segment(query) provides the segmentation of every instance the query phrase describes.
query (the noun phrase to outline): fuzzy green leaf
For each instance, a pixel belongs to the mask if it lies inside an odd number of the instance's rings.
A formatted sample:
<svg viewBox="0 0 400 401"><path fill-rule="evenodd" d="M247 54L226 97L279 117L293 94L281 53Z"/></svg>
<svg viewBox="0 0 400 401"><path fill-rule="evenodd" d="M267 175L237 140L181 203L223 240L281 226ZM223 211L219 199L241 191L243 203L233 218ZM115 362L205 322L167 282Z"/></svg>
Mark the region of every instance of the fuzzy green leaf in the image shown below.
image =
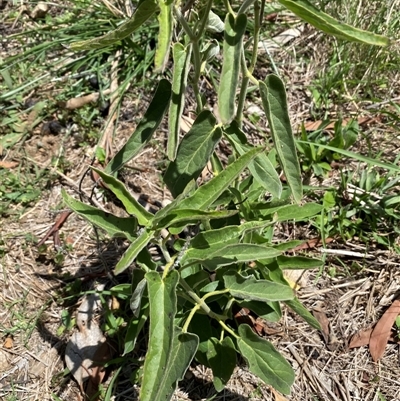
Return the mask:
<svg viewBox="0 0 400 401"><path fill-rule="evenodd" d="M286 305L290 307L293 311L301 317L312 327L318 330L322 329L319 323L315 318L303 305L298 299L299 298L294 298L294 299L286 301L285 302Z"/></svg>
<svg viewBox="0 0 400 401"><path fill-rule="evenodd" d="M241 299L265 302L270 301L280 301L293 299L294 295L293 291L288 285L284 285L266 280L258 280L252 276L250 277L244 277L234 271L229 271L224 274L224 280L225 286L233 297Z"/></svg>
<svg viewBox="0 0 400 401"><path fill-rule="evenodd" d="M100 37L83 41L76 42L70 45L70 49L74 51L89 50L98 49L109 46L127 37L140 27L155 13L157 6L157 2L154 0L145 0L140 2L134 13L130 19L122 24L117 28Z"/></svg>
<svg viewBox="0 0 400 401"><path fill-rule="evenodd" d="M104 171L91 167L102 179L107 186L114 194L123 204L126 210L130 215L134 215L138 220L139 224L146 226L149 222L154 216L149 212L133 197L124 184L113 176L105 173Z"/></svg>
<svg viewBox="0 0 400 401"><path fill-rule="evenodd" d="M267 384L284 394L290 394L290 387L294 382L295 376L293 370L290 365L274 347L270 342L256 335L248 325L241 324L239 328L240 339L237 340L238 347L242 355L247 362L251 372L259 377Z"/></svg>
<svg viewBox="0 0 400 401"><path fill-rule="evenodd" d="M143 230L139 236L132 242L119 261L115 267L114 274L119 274L126 270L133 262L140 252L149 242L154 236L154 232L152 231Z"/></svg>
<svg viewBox="0 0 400 401"><path fill-rule="evenodd" d="M220 128L216 126L216 120L210 111L206 110L199 114L190 130L182 140L179 146L176 159L170 163L163 178L174 197L180 194L191 180L197 179L209 160L217 144L221 138L222 132Z"/></svg>
<svg viewBox="0 0 400 401"><path fill-rule="evenodd" d="M269 125L277 154L286 177L288 184L292 191L293 197L296 203L300 203L303 194L302 189L300 164L297 157L296 148L289 117L287 105L286 92L283 83L280 78L272 74L266 77L266 82L259 81L259 87L263 105Z"/></svg>
<svg viewBox="0 0 400 401"><path fill-rule="evenodd" d="M150 305L150 323L149 344L144 365L143 378L140 395L140 401L162 401L169 400L176 387L178 381L182 379L198 348L199 339L196 335L188 333L182 333L180 328L174 326L174 320L177 309L176 291L179 275L176 271L171 271L164 279L158 272L150 272L145 275L148 285L148 289Z"/></svg>
<svg viewBox="0 0 400 401"><path fill-rule="evenodd" d="M160 11L158 16L159 26L159 31L157 41L156 51L155 56L155 72L163 72L169 56L170 46L172 37L173 25L173 21L172 12L173 2L170 0L158 0L158 3Z"/></svg>
<svg viewBox="0 0 400 401"><path fill-rule="evenodd" d="M159 125L168 107L171 95L171 85L168 80L162 79L159 83L153 98L145 114L136 128L136 129L127 142L106 166L105 172L109 174L113 174L123 167L126 163L138 154L148 142Z"/></svg>
<svg viewBox="0 0 400 401"><path fill-rule="evenodd" d="M239 14L236 18L230 13L226 15L223 50L223 61L220 84L218 92L218 110L223 124L227 124L231 122L235 114L235 105L236 93L239 77L242 46L243 38L246 28L247 22L247 18L245 14Z"/></svg>
<svg viewBox="0 0 400 401"><path fill-rule="evenodd" d="M280 269L306 269L319 268L323 265L323 261L317 259L299 256L294 256L290 257L284 256L279 256L277 259L278 264Z"/></svg>
<svg viewBox="0 0 400 401"><path fill-rule="evenodd" d="M123 237L134 240L136 234L137 220L135 217L124 218L118 217L110 213L105 212L99 209L76 200L70 196L62 189L62 197L67 206L93 224L98 227L104 230L112 237L114 236Z"/></svg>
<svg viewBox="0 0 400 401"><path fill-rule="evenodd" d="M373 45L382 46L389 46L390 41L387 37L359 29L338 21L329 15L319 10L307 0L277 0L295 14L318 29L324 32L332 35L340 39Z"/></svg>

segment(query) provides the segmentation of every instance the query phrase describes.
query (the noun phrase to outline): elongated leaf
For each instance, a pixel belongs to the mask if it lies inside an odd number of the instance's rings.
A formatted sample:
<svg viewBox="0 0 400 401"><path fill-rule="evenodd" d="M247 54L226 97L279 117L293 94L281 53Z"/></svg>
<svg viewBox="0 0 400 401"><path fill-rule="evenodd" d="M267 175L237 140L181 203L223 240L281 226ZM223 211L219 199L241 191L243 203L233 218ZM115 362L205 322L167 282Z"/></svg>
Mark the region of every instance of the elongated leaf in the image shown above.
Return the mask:
<svg viewBox="0 0 400 401"><path fill-rule="evenodd" d="M101 210L76 200L71 197L62 189L62 197L67 206L93 224L98 227L106 231L111 237L115 236L124 237L132 240L135 238L137 225L137 221L135 217L124 218L118 217L110 213L104 212Z"/></svg>
<svg viewBox="0 0 400 401"><path fill-rule="evenodd" d="M189 65L191 50L191 46L184 47L180 42L173 45L173 59L174 65L173 69L172 92L172 96L169 111L168 125L169 131L167 150L168 159L172 161L175 160L178 146L181 119L184 105L187 80L189 69Z"/></svg>
<svg viewBox="0 0 400 401"><path fill-rule="evenodd" d="M322 31L341 39L380 46L387 46L390 44L390 40L383 36L359 29L338 21L327 14L319 10L307 0L277 0L282 4L301 18Z"/></svg>
<svg viewBox="0 0 400 401"><path fill-rule="evenodd" d="M179 147L175 161L170 163L163 178L174 197L180 194L191 180L197 179L209 160L214 150L222 135L221 129L216 126L216 120L210 111L205 110L199 114L189 132L183 139Z"/></svg>
<svg viewBox="0 0 400 401"><path fill-rule="evenodd" d="M288 286L266 280L258 280L252 276L247 278L242 276L234 271L229 271L224 274L224 280L225 286L233 297L241 299L265 302L268 301L276 301L289 300L294 298L293 290Z"/></svg>
<svg viewBox="0 0 400 401"><path fill-rule="evenodd" d="M70 45L70 49L75 51L99 49L113 44L127 37L140 27L155 13L157 6L157 2L154 0L145 0L140 2L134 13L130 19L122 24L116 29L109 32L101 37L83 41L76 42Z"/></svg>
<svg viewBox="0 0 400 401"><path fill-rule="evenodd" d="M147 310L146 313L142 313L137 317L132 318L128 324L128 327L124 342L124 349L123 356L133 351L139 334L143 327L148 317Z"/></svg>
<svg viewBox="0 0 400 401"><path fill-rule="evenodd" d="M170 0L158 0L158 3L160 11L158 16L159 26L159 30L155 56L155 72L163 72L169 56L170 47L172 35L173 25L172 10L173 2Z"/></svg>
<svg viewBox="0 0 400 401"><path fill-rule="evenodd" d="M282 318L282 314L279 301L259 302L261 301L245 301L239 300L237 303L243 308L247 308L254 312L260 317L269 321L277 322Z"/></svg>
<svg viewBox="0 0 400 401"><path fill-rule="evenodd" d="M116 275L121 273L127 269L133 262L140 252L149 242L154 236L154 232L152 231L143 230L141 234L132 242L119 261L116 266L114 272Z"/></svg>
<svg viewBox="0 0 400 401"><path fill-rule="evenodd" d="M255 179L267 190L275 197L280 198L282 191L282 184L278 174L264 151L254 159L249 165L249 169ZM224 131L228 139L236 151L241 155L250 150L252 146L248 144L246 136L240 129L236 121L233 121Z"/></svg>
<svg viewBox="0 0 400 401"><path fill-rule="evenodd" d="M174 327L173 323L176 313L176 290L179 274L175 271L171 271L163 280L158 272L150 272L145 275L148 283L148 287L150 306L150 329L148 350L145 360L143 378L140 395L140 401L162 401L169 400L176 387L178 381L182 379L197 350L199 341L196 335L188 333L182 333L180 328Z"/></svg>
<svg viewBox="0 0 400 401"><path fill-rule="evenodd" d="M218 92L218 110L223 124L227 124L231 122L235 114L235 105L236 93L239 76L243 37L246 29L247 22L247 18L245 14L239 14L236 18L230 13L226 15L223 50L223 61L220 84Z"/></svg>
<svg viewBox="0 0 400 401"><path fill-rule="evenodd" d="M295 299L285 301L285 304L301 317L312 327L318 330L322 329L321 328L319 323L315 318L303 305L298 299L299 298L293 298Z"/></svg>
<svg viewBox="0 0 400 401"><path fill-rule="evenodd" d="M294 383L295 376L293 370L290 365L274 347L270 342L257 336L248 325L239 325L239 331L240 338L237 342L240 352L248 364L251 372L261 378L265 383L270 385L283 394L289 394L291 385Z"/></svg>
<svg viewBox="0 0 400 401"><path fill-rule="evenodd" d="M146 226L149 222L154 216L143 207L131 194L123 183L111 175L106 174L104 171L91 167L96 173L100 176L107 186L124 205L125 209L129 214L133 215L137 218L140 225Z"/></svg>
<svg viewBox="0 0 400 401"><path fill-rule="evenodd" d="M162 79L159 83L154 96L145 114L136 129L127 142L108 164L105 169L105 172L109 174L113 174L123 167L126 163L139 153L142 148L146 145L159 125L168 107L171 95L171 85L168 80Z"/></svg>
<svg viewBox="0 0 400 401"><path fill-rule="evenodd" d="M195 224L201 220L220 219L229 217L235 214L237 214L238 210L214 211L205 211L193 209L180 209L175 211L160 219L156 218L152 221L152 229L157 230L170 226L182 223L186 225L191 224Z"/></svg>
<svg viewBox="0 0 400 401"><path fill-rule="evenodd" d="M287 205L279 206L275 208L268 208L268 204L264 204L267 208L263 210L263 204L258 204L255 208L261 211L264 216L275 214L276 221L280 222L290 220L302 221L318 214L323 210L324 206L319 204L310 202L302 206L296 205Z"/></svg>
<svg viewBox="0 0 400 401"><path fill-rule="evenodd" d="M213 380L214 386L217 392L222 391L229 380L233 372L236 365L236 351L233 342L230 337L226 337L221 341L213 337L208 340L207 358L210 366L213 372Z"/></svg>
<svg viewBox="0 0 400 401"><path fill-rule="evenodd" d="M184 266L195 263L201 263L211 270L212 270L219 266L225 266L230 264L247 262L259 259L276 257L282 253L274 249L263 246L250 244L234 244L223 247L219 244L216 244L207 249L196 249L190 248L183 256L181 260L181 265Z"/></svg>
<svg viewBox="0 0 400 401"><path fill-rule="evenodd" d="M289 257L285 256L279 256L277 259L278 264L280 269L307 269L318 268L323 265L323 261L316 259L306 257L298 256Z"/></svg>
<svg viewBox="0 0 400 401"><path fill-rule="evenodd" d="M263 105L269 125L277 154L286 177L288 184L292 191L293 196L296 203L300 203L302 196L302 189L300 165L297 157L296 148L290 122L287 105L286 92L282 81L275 75L272 74L266 77L266 82L259 81L259 87Z"/></svg>
<svg viewBox="0 0 400 401"><path fill-rule="evenodd" d="M239 158L233 163L228 166L225 170L202 186L197 189L192 195L182 200L178 206L179 209L191 208L204 210L210 206L229 186L231 183L244 169L262 150L262 148L255 148L245 154Z"/></svg>

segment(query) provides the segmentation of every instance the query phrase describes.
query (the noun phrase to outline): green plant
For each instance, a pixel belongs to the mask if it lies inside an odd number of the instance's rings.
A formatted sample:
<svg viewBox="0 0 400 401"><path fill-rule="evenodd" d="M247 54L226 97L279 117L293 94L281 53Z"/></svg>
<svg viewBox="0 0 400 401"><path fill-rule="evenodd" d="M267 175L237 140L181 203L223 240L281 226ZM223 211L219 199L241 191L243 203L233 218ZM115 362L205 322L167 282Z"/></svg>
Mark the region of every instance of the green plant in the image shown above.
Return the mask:
<svg viewBox="0 0 400 401"><path fill-rule="evenodd" d="M134 263L139 267L133 270L132 283L122 284L111 290L128 296L133 316L129 322L125 342L124 356L132 351L140 333L146 329L145 322L149 320L148 349L143 368L140 399L153 401L170 399L178 381L182 379L193 358L213 369L215 389L221 391L229 379L236 364L237 352L243 356L252 372L284 394L288 394L294 379L294 373L290 365L271 343L255 334L248 324L239 324L234 320L232 310L235 305L248 308L268 320L277 321L281 316L280 301L286 304L316 329L320 325L299 301L282 274L285 269L320 267L321 261L303 257L288 257L283 254L299 242L276 243L272 241L276 223L292 220L300 221L320 213L323 207L313 202L300 206L302 198L301 172L288 114L284 84L278 76L270 75L262 82L253 76L257 60L257 49L262 9L260 1L245 1L236 12L228 1L224 2L226 15L224 23L212 10L213 1L209 0L198 9L194 6L189 14L182 12L179 3L149 0L140 3L131 19L102 37L70 45L73 50L101 47L125 40L158 10L159 30L155 59L155 69L161 71L166 67L172 46L173 68L172 84L162 78L144 116L127 142L103 170L92 168L101 178L105 185L123 204L130 217L120 218L78 201L63 192L64 201L69 207L112 236L125 237L130 244L115 267L115 274L121 274ZM148 143L169 109L167 155L170 161L162 179L175 199L154 215L141 206L117 177L118 171ZM281 0L282 4L322 30L349 40L355 40L377 45L388 45L388 39L338 23L306 2ZM244 106L250 82L258 88L271 133L273 145L267 142L260 147L254 147L241 129ZM220 122L206 107L207 100L201 90L201 76L208 61L208 53L201 50L213 43L206 30L224 32L220 82L215 84ZM197 117L190 131L180 139L180 122L188 84L192 88L196 101ZM233 155L225 166L214 149L222 137L231 145ZM197 178L210 160L213 176L207 183L197 186ZM147 247L151 243L156 244L162 255L161 261L152 257ZM121 326L109 316L108 326L116 333ZM253 21L250 40L245 36L249 20ZM287 186L282 186L278 171L285 173ZM245 56L246 41L252 48L248 61ZM335 149L329 145L324 145L327 150Z"/></svg>

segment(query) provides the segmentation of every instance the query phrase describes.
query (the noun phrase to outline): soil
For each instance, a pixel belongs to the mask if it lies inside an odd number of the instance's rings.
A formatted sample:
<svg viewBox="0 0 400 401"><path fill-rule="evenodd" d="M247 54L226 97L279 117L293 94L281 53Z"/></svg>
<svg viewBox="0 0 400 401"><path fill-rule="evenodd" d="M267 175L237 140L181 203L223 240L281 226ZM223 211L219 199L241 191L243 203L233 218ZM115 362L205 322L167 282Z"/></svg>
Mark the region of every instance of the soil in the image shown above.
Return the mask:
<svg viewBox="0 0 400 401"><path fill-rule="evenodd" d="M83 289L91 289L96 278L114 284L118 283L111 270L127 245L124 241L100 238L90 225L74 214L70 215L60 231L60 238L51 235L45 242L46 249L35 246L52 227L62 211L61 189L75 196L91 197L93 191L98 192L96 202L106 210L119 214L123 213L118 204L103 197L86 171L93 160L94 148L79 146L79 135L69 134L55 127L44 127L45 121L34 127L24 144L4 153L2 159L16 161L22 169L46 169L51 177L50 184L44 187L40 200L26 207L22 215L20 206L15 207L19 215L2 216L0 234L3 249L0 264L0 400L80 400L79 387L69 374L65 374L65 348L72 331L60 332L62 313L66 308L73 313L79 304L79 299L74 299L66 306L60 299L74 279L80 279ZM345 243L334 242L327 247L338 252L323 254L318 247L307 253L312 256L325 258L325 267L320 271L306 271L298 288L298 296L308 309L315 312L329 327L324 333L314 330L289 309L284 309L283 318L269 330L267 337L288 360L295 370L296 380L290 396L282 397L250 373L242 360L224 391L217 395L213 387L211 371L194 363L174 394L174 400L205 400L209 399L233 401L285 400L300 401L329 400L334 401L377 400L400 401L400 386L399 345L394 343L388 345L382 358L375 364L366 346L348 349L350 338L361 329L372 327L397 297L400 286L400 256L394 252L381 250L376 245L368 249L354 239ZM308 46L312 32L308 28L275 57L281 61L280 68L288 84L289 107L294 127L310 119L310 93L308 89L319 61L316 57L308 63L295 58L289 50ZM171 198L160 179L165 163L165 129L159 129L156 141L146 148L125 171L123 179L132 191L157 205ZM386 127L384 119L379 118L361 127L365 141L358 142L356 151L366 152L366 142L379 144L387 160L396 160L392 145L399 127ZM132 93L125 98L121 112L126 118L119 122L111 152L120 148L132 132L149 98L143 97L139 103ZM135 367L133 363L123 369L113 400L138 400L138 390L129 383ZM4 20L0 24L2 36L0 57L4 59L14 47L7 39L12 23ZM277 236L284 235L291 239L312 235L312 232L287 225ZM61 154L68 162L62 173L56 166ZM354 105L350 104L341 110L347 118L354 110ZM248 120L246 127L256 140L260 138ZM10 7L0 0L0 8ZM336 180L335 172L327 179ZM324 183L311 178L320 185Z"/></svg>

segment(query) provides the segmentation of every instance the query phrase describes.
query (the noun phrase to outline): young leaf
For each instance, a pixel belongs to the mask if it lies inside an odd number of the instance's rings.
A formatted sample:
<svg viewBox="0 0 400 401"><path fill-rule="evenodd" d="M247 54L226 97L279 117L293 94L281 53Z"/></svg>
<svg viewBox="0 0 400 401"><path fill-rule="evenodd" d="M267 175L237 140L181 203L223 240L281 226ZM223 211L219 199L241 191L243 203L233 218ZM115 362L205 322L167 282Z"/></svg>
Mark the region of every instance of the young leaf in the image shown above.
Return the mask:
<svg viewBox="0 0 400 401"><path fill-rule="evenodd" d="M105 172L109 174L113 174L123 167L126 163L139 153L142 148L146 145L159 125L168 107L171 95L171 85L168 80L162 79L159 83L154 96L145 114L136 129L127 142L106 166Z"/></svg>
<svg viewBox="0 0 400 401"><path fill-rule="evenodd" d="M212 336L208 341L207 360L213 372L213 380L214 386L217 392L222 391L229 380L233 372L236 365L236 351L232 340L229 336L220 341Z"/></svg>
<svg viewBox="0 0 400 401"><path fill-rule="evenodd" d="M239 14L236 18L230 13L226 15L223 50L223 61L220 84L218 92L218 110L223 124L227 124L231 122L235 114L235 105L236 93L239 77L241 55L243 36L245 32L247 23L247 18L245 14Z"/></svg>
<svg viewBox="0 0 400 401"><path fill-rule="evenodd" d="M275 197L280 198L282 191L282 184L278 174L267 156L265 152L263 152L254 159L249 165L249 169L255 179L261 185ZM224 129L227 138L239 155L244 154L252 148L247 142L246 136L240 129L235 120L230 125L230 126Z"/></svg>
<svg viewBox="0 0 400 401"><path fill-rule="evenodd" d="M285 304L290 307L293 311L301 317L312 327L318 330L322 329L321 328L319 323L315 318L302 304L298 299L299 298L293 298L295 299L285 301Z"/></svg>
<svg viewBox="0 0 400 401"><path fill-rule="evenodd" d="M137 221L135 217L124 218L118 217L110 213L105 212L101 210L76 200L68 195L63 189L62 192L62 197L67 206L93 224L98 227L106 231L111 237L116 236L122 236L133 241L136 235Z"/></svg>
<svg viewBox="0 0 400 401"><path fill-rule="evenodd" d="M243 170L262 150L262 148L255 148L245 154L239 158L233 163L228 166L225 170L202 186L197 189L192 195L182 200L177 207L180 209L191 208L204 210L210 206L229 186L231 183Z"/></svg>
<svg viewBox="0 0 400 401"><path fill-rule="evenodd" d="M143 230L139 236L132 242L119 261L115 267L114 274L119 274L126 270L132 263L138 255L142 249L146 246L153 237L155 232L151 231Z"/></svg>
<svg viewBox="0 0 400 401"><path fill-rule="evenodd" d="M306 269L319 268L323 265L323 261L316 259L306 257L298 256L286 257L288 256L278 256L277 261L280 269Z"/></svg>
<svg viewBox="0 0 400 401"><path fill-rule="evenodd" d="M150 306L150 327L148 351L146 355L140 397L140 401L162 401L169 400L176 387L178 381L182 379L197 350L199 341L196 335L188 333L182 333L180 328L173 325L177 309L176 289L179 278L179 274L175 271L171 271L164 280L158 272L150 272L145 275L148 283L148 287Z"/></svg>
<svg viewBox="0 0 400 401"><path fill-rule="evenodd" d="M191 46L184 47L180 42L173 45L173 63L172 96L169 108L169 113L168 124L169 132L167 150L168 159L172 161L175 160L178 146L181 119L184 105L187 80L189 69L189 65L191 50Z"/></svg>
<svg viewBox="0 0 400 401"><path fill-rule="evenodd" d="M282 81L275 74L267 75L266 82L259 81L259 87L263 105L269 125L277 154L286 177L288 184L292 191L293 196L296 203L300 203L302 196L302 188L300 167L296 152L296 148L289 117L287 105L286 92Z"/></svg>
<svg viewBox="0 0 400 401"><path fill-rule="evenodd" d="M237 342L240 352L248 364L251 372L261 378L265 383L270 385L283 394L289 394L291 385L294 383L295 376L293 370L290 365L274 347L270 342L256 335L248 325L241 324L238 331L240 336Z"/></svg>
<svg viewBox="0 0 400 401"><path fill-rule="evenodd" d="M320 30L341 39L380 46L387 46L390 44L390 40L386 37L356 28L344 23L339 22L327 14L319 10L307 0L277 0L282 4L301 18Z"/></svg>
<svg viewBox="0 0 400 401"><path fill-rule="evenodd" d="M158 0L158 3L160 11L158 16L159 26L159 31L156 49L155 58L155 72L163 72L166 64L168 60L173 27L172 9L173 3L171 0Z"/></svg>
<svg viewBox="0 0 400 401"><path fill-rule="evenodd" d="M229 271L224 274L224 280L225 286L233 297L241 299L265 302L268 301L276 301L289 300L294 298L294 294L292 290L289 286L266 280L256 280L253 276L246 278L234 271Z"/></svg>
<svg viewBox="0 0 400 401"><path fill-rule="evenodd" d="M222 135L220 127L216 126L216 120L210 111L204 110L199 114L190 130L183 139L178 149L177 156L174 162L170 162L163 178L174 197L180 194L191 180L197 178L206 165Z"/></svg>
<svg viewBox="0 0 400 401"><path fill-rule="evenodd" d="M123 23L116 29L108 32L104 35L100 37L83 41L76 42L70 45L70 49L74 51L91 50L102 48L113 44L127 37L144 24L154 13L157 7L157 2L154 0L146 0L141 2L140 2L131 18L127 21Z"/></svg>
<svg viewBox="0 0 400 401"><path fill-rule="evenodd" d="M123 183L111 175L106 174L104 171L91 167L102 179L107 186L114 194L123 204L127 212L131 215L133 215L137 218L140 225L147 226L149 222L154 216L143 207L131 194Z"/></svg>

